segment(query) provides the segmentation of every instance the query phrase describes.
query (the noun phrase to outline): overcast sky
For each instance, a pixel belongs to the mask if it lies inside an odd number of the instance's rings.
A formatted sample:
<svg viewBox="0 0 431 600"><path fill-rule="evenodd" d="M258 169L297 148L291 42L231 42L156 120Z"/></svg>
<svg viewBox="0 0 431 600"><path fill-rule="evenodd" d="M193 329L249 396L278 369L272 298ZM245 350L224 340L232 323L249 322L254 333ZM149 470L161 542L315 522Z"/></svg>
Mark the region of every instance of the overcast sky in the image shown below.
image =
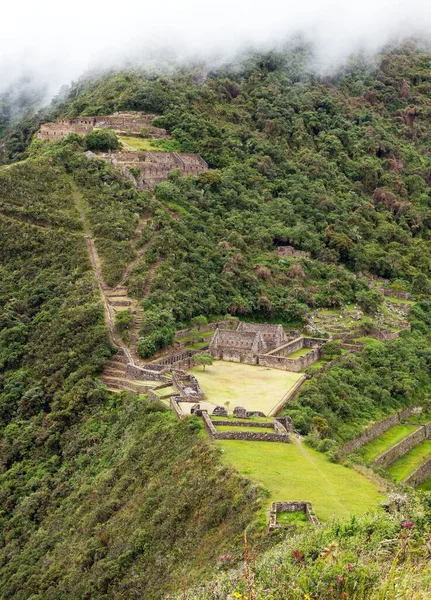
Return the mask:
<svg viewBox="0 0 431 600"><path fill-rule="evenodd" d="M62 84L68 83L90 68L97 66L121 65L124 60L137 56L141 61L150 52L154 54L167 48L181 57L196 55L204 58L215 54L227 58L248 45L273 46L298 32L313 40L325 65L342 61L347 54L360 48L374 51L394 36L423 35L431 38L431 0L258 0L218 0L214 2L191 0L128 0L124 2L108 0L76 0L68 2L60 0L2 0L0 28L0 91L19 75L30 71L49 83L52 92Z"/></svg>

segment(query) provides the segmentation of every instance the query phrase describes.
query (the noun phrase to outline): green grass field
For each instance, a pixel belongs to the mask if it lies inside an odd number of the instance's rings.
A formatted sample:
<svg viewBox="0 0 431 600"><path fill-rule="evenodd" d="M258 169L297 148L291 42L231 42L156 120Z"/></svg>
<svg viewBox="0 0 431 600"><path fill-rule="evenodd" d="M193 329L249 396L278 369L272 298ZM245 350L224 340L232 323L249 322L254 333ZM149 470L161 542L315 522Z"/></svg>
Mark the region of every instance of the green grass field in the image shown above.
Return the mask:
<svg viewBox="0 0 431 600"><path fill-rule="evenodd" d="M118 138L123 145L124 150L144 150L168 152L181 152L181 145L176 141L167 139L150 139L131 136L118 136Z"/></svg>
<svg viewBox="0 0 431 600"><path fill-rule="evenodd" d="M406 454L394 462L388 469L388 471L394 479L398 482L403 480L419 467L424 460L430 456L431 452L431 440L425 440Z"/></svg>
<svg viewBox="0 0 431 600"><path fill-rule="evenodd" d="M421 484L419 485L417 489L424 491L431 492L431 477L430 477Z"/></svg>
<svg viewBox="0 0 431 600"><path fill-rule="evenodd" d="M369 462L373 460L382 453L403 439L418 428L416 426L407 424L397 424L378 437L363 446L361 453L364 456L365 460Z"/></svg>
<svg viewBox="0 0 431 600"><path fill-rule="evenodd" d="M307 525L308 521L306 514L303 512L295 512L291 513L287 512L281 512L277 514L277 523L284 525L293 524L298 526Z"/></svg>
<svg viewBox="0 0 431 600"><path fill-rule="evenodd" d="M289 372L257 366L220 361L215 361L212 366L207 367L204 372L199 366L190 370L196 376L209 402L222 406L229 402L228 411L232 411L237 406L241 406L251 411L258 410L267 415L280 401L283 397L295 384L301 378L302 374Z"/></svg>
<svg viewBox="0 0 431 600"><path fill-rule="evenodd" d="M255 442L235 440L220 440L214 443L222 450L225 461L237 469L240 473L261 484L270 492L268 507L272 501L311 501L318 518L325 522L333 516L346 517L352 514L360 514L376 508L378 503L383 499L375 484L353 469L330 462L326 456L311 449L295 439L294 443L289 444L269 442Z"/></svg>
<svg viewBox="0 0 431 600"><path fill-rule="evenodd" d="M232 432L230 431L237 432L241 431L254 432L260 432L273 433L274 431L273 429L265 427L258 427L236 426L228 426L222 425L224 426L216 426L216 430L220 432Z"/></svg>
<svg viewBox="0 0 431 600"><path fill-rule="evenodd" d="M302 356L304 356L310 353L313 350L310 348L302 348L288 355L288 358L291 359L298 358Z"/></svg>

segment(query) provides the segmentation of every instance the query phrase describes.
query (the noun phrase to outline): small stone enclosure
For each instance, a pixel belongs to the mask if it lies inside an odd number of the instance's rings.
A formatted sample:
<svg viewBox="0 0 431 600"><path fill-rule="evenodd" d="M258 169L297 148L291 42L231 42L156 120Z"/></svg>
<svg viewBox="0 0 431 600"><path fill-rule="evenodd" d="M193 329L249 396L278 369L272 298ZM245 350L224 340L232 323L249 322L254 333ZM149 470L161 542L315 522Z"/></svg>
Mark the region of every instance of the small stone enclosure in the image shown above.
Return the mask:
<svg viewBox="0 0 431 600"><path fill-rule="evenodd" d="M272 530L284 526L277 522L277 514L285 512L290 513L301 512L305 513L308 521L314 525L321 525L314 512L311 502L303 501L298 502L273 502L271 507L269 525L269 529Z"/></svg>
<svg viewBox="0 0 431 600"><path fill-rule="evenodd" d="M250 323L240 323L235 331L221 329L217 329L210 343L209 351L215 359L270 367L288 371L299 372L320 359L321 355L320 349L326 340L295 335L287 336L281 325L274 325ZM296 358L288 358L291 354L302 349L311 349L308 353Z"/></svg>

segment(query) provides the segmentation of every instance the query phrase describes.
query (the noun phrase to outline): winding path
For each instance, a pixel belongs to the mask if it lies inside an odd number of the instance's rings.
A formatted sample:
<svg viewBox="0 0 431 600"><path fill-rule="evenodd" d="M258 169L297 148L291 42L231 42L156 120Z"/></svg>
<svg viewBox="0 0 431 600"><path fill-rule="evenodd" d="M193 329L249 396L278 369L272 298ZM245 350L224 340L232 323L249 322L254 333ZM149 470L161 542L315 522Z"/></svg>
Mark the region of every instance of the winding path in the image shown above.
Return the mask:
<svg viewBox="0 0 431 600"><path fill-rule="evenodd" d="M85 239L91 265L98 284L104 307L105 322L108 329L111 343L115 346L123 351L129 363L136 364L129 349L119 337L115 330L115 314L111 307L106 293L107 287L103 278L101 264L94 241L83 206L83 202L79 192L75 185L71 181L71 186L74 203L83 225Z"/></svg>

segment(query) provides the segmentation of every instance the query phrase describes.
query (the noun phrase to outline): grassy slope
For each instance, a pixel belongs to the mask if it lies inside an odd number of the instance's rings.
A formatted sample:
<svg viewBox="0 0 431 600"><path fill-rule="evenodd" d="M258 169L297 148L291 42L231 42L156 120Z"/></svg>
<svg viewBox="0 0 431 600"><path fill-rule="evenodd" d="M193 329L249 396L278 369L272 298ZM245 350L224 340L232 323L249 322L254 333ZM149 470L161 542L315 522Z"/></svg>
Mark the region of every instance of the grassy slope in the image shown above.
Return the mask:
<svg viewBox="0 0 431 600"><path fill-rule="evenodd" d="M196 579L224 551L237 552L240 546L243 529L252 519L259 502L253 487L220 463L217 453L203 437L196 434L197 421L178 422L170 411L135 399L131 396L116 397L68 434L61 471L64 481L52 490L52 505L40 524L18 549L11 538L7 544L0 581L0 597L23 599L38 593L42 599L91 598L159 599L178 582ZM36 509L37 495L21 504L16 516L22 518Z"/></svg>
<svg viewBox="0 0 431 600"><path fill-rule="evenodd" d="M275 369L219 361L215 361L213 365L202 371L199 367L191 370L196 376L209 401L217 405L223 405L228 401L231 412L236 406L242 406L249 410L259 410L267 414L283 397L302 375L302 374L286 372Z"/></svg>
<svg viewBox="0 0 431 600"><path fill-rule="evenodd" d="M320 520L326 521L332 516L347 517L351 514L359 514L375 508L382 497L373 483L352 469L328 461L327 457L299 443L288 444L268 442L248 442L232 440L224 440L216 442L223 451L223 455L227 463L234 466L244 475L261 484L271 492L268 502L290 500L307 500L312 502L316 513Z"/></svg>
<svg viewBox="0 0 431 600"><path fill-rule="evenodd" d="M363 448L363 455L366 461L372 461L379 455L403 439L417 429L415 425L399 424L393 427L367 444Z"/></svg>

